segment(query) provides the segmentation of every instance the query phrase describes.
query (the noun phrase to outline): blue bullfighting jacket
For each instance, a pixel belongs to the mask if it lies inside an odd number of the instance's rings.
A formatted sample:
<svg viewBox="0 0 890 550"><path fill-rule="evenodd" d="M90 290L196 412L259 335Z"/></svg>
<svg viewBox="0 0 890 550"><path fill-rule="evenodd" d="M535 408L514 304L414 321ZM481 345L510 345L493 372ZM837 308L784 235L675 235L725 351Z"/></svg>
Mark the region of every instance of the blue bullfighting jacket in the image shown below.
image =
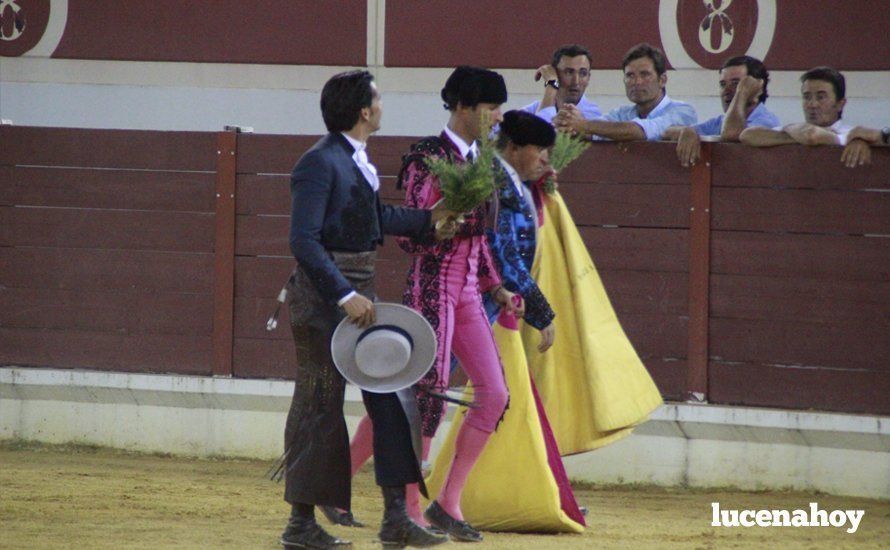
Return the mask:
<svg viewBox="0 0 890 550"><path fill-rule="evenodd" d="M539 330L545 328L553 321L555 314L549 303L530 274L536 247L536 209L529 189L524 184L520 195L500 159L495 159L495 174L498 187L498 207L493 229L489 228L487 232L492 252L504 285L511 292L519 293L523 298L526 309L524 319L528 324ZM498 307L490 296L486 296L486 310L492 322L498 313Z"/></svg>

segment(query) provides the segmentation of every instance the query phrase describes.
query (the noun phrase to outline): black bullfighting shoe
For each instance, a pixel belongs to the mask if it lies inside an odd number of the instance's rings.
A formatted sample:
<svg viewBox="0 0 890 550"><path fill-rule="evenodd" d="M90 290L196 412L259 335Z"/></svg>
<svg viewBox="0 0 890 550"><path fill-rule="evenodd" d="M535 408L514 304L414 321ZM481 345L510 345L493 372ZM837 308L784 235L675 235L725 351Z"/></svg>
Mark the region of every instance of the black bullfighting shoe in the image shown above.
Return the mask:
<svg viewBox="0 0 890 550"><path fill-rule="evenodd" d="M452 539L459 542L481 542L483 538L482 534L471 526L465 521L456 519L451 516L441 507L437 501L433 501L424 513L424 517L434 526L445 532Z"/></svg>
<svg viewBox="0 0 890 550"><path fill-rule="evenodd" d="M318 506L324 515L332 524L350 527L364 527L364 524L355 519L351 511L341 511L335 507L331 506Z"/></svg>
<svg viewBox="0 0 890 550"><path fill-rule="evenodd" d="M448 537L441 534L437 535L420 526L406 516L395 518L384 518L379 535L382 545L387 548L424 547L433 546L448 542Z"/></svg>
<svg viewBox="0 0 890 550"><path fill-rule="evenodd" d="M340 539L332 536L322 529L317 523L314 518L296 518L292 517L289 521L287 526L279 542L287 549L296 548L310 550L329 550L344 546L350 546L351 542Z"/></svg>

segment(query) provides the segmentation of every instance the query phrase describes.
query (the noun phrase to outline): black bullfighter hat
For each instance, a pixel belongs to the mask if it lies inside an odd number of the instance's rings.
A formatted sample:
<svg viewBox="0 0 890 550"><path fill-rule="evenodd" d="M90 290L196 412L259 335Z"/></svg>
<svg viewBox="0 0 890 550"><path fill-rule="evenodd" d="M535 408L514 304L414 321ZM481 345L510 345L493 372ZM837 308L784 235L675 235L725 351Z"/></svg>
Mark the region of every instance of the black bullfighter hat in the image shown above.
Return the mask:
<svg viewBox="0 0 890 550"><path fill-rule="evenodd" d="M552 125L534 114L523 111L512 110L503 114L503 120L500 124L500 131L508 137L510 141L519 146L532 145L543 147L549 147L554 144L556 135Z"/></svg>
<svg viewBox="0 0 890 550"><path fill-rule="evenodd" d="M446 109L454 109L459 103L467 107L474 107L480 103L488 103L501 104L507 101L507 90L503 77L497 72L479 67L469 66L459 66L452 73L447 80L444 87L441 91L441 96L445 104Z"/></svg>

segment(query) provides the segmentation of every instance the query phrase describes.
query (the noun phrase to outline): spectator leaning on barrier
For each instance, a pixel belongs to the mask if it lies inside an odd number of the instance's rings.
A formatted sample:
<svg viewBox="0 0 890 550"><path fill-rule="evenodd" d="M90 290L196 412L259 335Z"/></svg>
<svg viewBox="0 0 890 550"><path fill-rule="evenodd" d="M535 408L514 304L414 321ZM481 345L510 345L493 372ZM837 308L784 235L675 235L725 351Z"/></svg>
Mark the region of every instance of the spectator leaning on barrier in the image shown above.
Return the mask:
<svg viewBox="0 0 890 550"><path fill-rule="evenodd" d="M604 120L585 120L579 109L571 104L559 111L554 121L557 128L597 139L609 139L619 141L644 140L657 141L668 127L678 125L691 125L697 123L697 116L693 107L686 103L673 100L666 93L667 74L665 57L661 50L645 43L633 47L625 56L622 65L627 97L633 104L614 109L607 114Z"/></svg>
<svg viewBox="0 0 890 550"><path fill-rule="evenodd" d="M779 118L768 110L765 105L768 94L769 73L761 61L749 56L738 56L726 60L719 72L719 86L724 113L692 126L674 126L667 129L661 139L678 140L677 154L682 166L694 165L700 158L701 143L700 136L718 136L723 141L738 141L741 133L745 128L757 126L771 128L779 125Z"/></svg>
<svg viewBox="0 0 890 550"><path fill-rule="evenodd" d="M543 65L535 71L535 81L544 80L544 93L542 99L523 107L521 110L534 114L551 124L558 111L565 105L577 106L584 118L589 120L602 118L602 112L597 104L584 98L584 94L589 83L592 59L588 49L576 43L559 47L553 54L551 63Z"/></svg>
<svg viewBox="0 0 890 550"><path fill-rule="evenodd" d="M842 112L846 104L844 75L831 67L821 66L809 70L801 76L802 106L806 122L790 124L773 128L748 128L742 132L740 140L747 145L761 147L798 143L804 145L838 145L845 146L840 160L848 167L871 163L871 154L870 145L886 142L888 132L861 126L851 127L842 122Z"/></svg>

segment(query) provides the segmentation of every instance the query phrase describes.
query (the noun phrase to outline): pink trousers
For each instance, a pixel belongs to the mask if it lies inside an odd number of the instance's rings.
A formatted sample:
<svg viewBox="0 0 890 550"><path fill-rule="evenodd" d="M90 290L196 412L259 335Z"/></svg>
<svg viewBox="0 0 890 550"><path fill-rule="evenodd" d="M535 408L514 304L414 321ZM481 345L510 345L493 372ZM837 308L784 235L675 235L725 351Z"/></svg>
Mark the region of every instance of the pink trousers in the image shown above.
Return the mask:
<svg viewBox="0 0 890 550"><path fill-rule="evenodd" d="M438 274L438 292L433 305L426 298L419 300L420 312L429 319L433 314L437 320L438 351L435 364L436 374L432 378L437 389L441 391L447 390L450 371L450 357L452 352L458 358L474 389L474 401L478 407L470 408L464 423L487 433L493 432L502 417L507 405L509 396L503 371L490 324L484 311L476 271L478 250L465 240L443 264L443 272ZM421 404L425 435L430 437L434 434L445 408L445 403L438 400L432 400Z"/></svg>

